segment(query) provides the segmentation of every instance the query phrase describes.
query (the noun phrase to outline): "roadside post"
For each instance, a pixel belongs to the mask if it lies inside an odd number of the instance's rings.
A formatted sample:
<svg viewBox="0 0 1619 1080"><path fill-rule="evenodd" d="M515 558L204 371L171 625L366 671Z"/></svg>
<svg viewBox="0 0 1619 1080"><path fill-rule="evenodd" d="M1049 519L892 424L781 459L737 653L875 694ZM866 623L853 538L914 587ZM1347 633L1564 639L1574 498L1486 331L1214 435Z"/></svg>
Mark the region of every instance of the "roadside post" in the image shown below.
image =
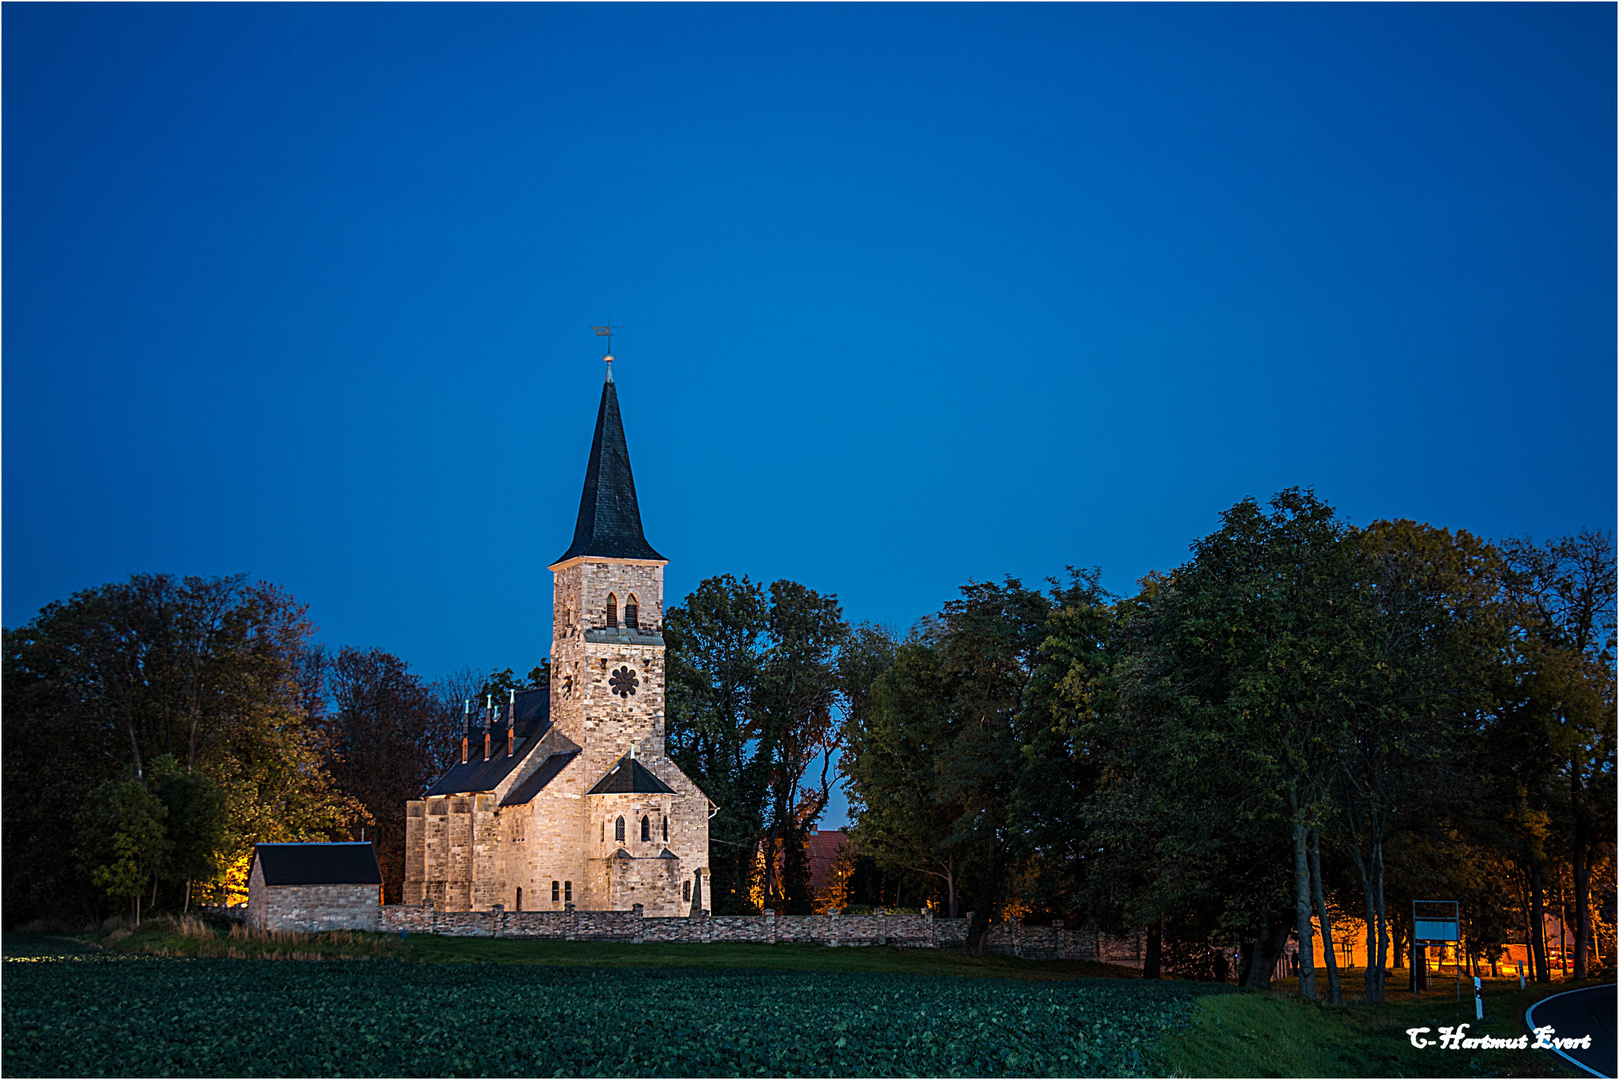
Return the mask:
<svg viewBox="0 0 1619 1080"><path fill-rule="evenodd" d="M1484 1015L1481 987L1481 978L1476 975L1472 978L1475 997L1476 1019L1482 1022Z"/></svg>

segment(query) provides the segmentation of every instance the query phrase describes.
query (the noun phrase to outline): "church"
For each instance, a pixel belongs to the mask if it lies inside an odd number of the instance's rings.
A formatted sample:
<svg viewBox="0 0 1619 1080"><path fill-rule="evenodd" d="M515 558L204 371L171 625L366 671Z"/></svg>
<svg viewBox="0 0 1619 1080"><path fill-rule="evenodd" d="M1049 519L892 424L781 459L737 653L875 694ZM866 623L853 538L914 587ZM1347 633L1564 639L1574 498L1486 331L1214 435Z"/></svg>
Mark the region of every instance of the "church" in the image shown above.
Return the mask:
<svg viewBox="0 0 1619 1080"><path fill-rule="evenodd" d="M704 908L709 818L718 810L665 753L664 559L644 538L609 355L573 542L553 564L552 682L548 689L513 693L506 702L468 703L458 759L422 798L407 803L404 903L432 902L437 910L600 911L641 909L646 916L682 916Z"/></svg>

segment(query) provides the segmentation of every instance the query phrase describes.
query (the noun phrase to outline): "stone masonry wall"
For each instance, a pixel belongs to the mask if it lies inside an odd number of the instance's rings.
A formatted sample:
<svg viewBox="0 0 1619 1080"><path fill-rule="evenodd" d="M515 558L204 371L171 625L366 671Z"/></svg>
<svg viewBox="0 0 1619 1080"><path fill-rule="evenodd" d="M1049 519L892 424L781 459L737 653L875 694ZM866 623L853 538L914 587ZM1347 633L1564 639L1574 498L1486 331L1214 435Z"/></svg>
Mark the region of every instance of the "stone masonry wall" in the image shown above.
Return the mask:
<svg viewBox="0 0 1619 1080"><path fill-rule="evenodd" d="M637 911L507 911L500 907L489 911L441 911L429 904L420 906L392 905L379 909L377 929L391 933L405 931L453 936L494 937L530 939L708 943L723 942L822 944L833 946L889 945L926 948L959 946L966 941L968 919L934 919L930 913L886 913L870 915L783 916L770 913L758 916L648 917Z"/></svg>
<svg viewBox="0 0 1619 1080"><path fill-rule="evenodd" d="M373 930L378 928L380 887L375 885L292 885L265 887L262 912L256 920L250 915L250 922L259 928L309 933L342 929Z"/></svg>
<svg viewBox="0 0 1619 1080"><path fill-rule="evenodd" d="M489 911L442 911L429 904L420 906L390 905L377 910L376 929L390 933L405 931L453 936L634 942L800 944L852 947L875 945L928 948L961 947L967 940L970 919L935 919L929 912L852 915L785 916L772 913L754 916L650 917L639 911L507 911L499 907ZM1115 938L1089 928L1069 929L1060 922L1046 926L1025 926L1016 921L990 924L987 945L991 953L1027 958L1096 961L1140 969L1145 945L1141 933Z"/></svg>

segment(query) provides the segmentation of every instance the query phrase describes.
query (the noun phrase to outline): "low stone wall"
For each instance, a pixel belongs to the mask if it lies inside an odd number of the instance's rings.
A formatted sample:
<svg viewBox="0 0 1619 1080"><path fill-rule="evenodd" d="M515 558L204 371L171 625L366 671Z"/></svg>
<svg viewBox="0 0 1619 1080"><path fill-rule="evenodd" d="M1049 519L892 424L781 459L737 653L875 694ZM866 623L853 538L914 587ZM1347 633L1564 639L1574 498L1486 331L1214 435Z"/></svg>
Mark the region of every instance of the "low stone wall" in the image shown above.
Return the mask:
<svg viewBox="0 0 1619 1080"><path fill-rule="evenodd" d="M387 933L408 932L449 936L581 941L705 943L812 944L840 947L880 945L923 948L960 947L966 943L970 919L935 919L930 912L881 912L869 915L784 916L771 912L757 916L647 917L640 910L507 912L497 905L493 910L441 912L430 902L420 905L390 905L377 909L376 928ZM1026 926L1019 922L993 923L988 929L988 952L1033 959L1093 960L1140 969L1145 945L1141 934L1115 938L1089 928L1067 929L1060 920L1053 925Z"/></svg>
<svg viewBox="0 0 1619 1080"><path fill-rule="evenodd" d="M1062 920L1049 925L1026 926L1019 922L1005 922L992 924L987 931L989 951L999 954L1035 959L1058 959L1096 961L1138 969L1143 966L1143 938L1140 933L1119 937L1112 937L1088 927L1075 930L1066 928Z"/></svg>
<svg viewBox="0 0 1619 1080"><path fill-rule="evenodd" d="M757 916L646 917L639 911L566 911L509 912L498 906L491 910L440 912L429 902L422 905L388 905L378 909L376 928L388 933L403 931L451 936L638 942L738 942L843 946L887 945L928 948L958 946L966 941L968 919L934 919L931 913L878 913L870 915L840 915L785 916L770 912Z"/></svg>

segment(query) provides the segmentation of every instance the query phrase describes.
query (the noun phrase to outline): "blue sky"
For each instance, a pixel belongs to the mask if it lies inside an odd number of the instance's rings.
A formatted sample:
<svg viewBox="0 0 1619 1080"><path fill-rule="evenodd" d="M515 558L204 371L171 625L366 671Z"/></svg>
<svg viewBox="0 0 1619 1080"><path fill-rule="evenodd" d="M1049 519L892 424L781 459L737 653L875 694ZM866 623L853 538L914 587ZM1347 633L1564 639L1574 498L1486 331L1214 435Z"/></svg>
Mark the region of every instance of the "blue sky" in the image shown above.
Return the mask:
<svg viewBox="0 0 1619 1080"><path fill-rule="evenodd" d="M1615 509L1615 10L1612 5L904 6L9 5L4 10L4 622L15 627L52 599L141 570L263 576L307 602L326 642L384 647L432 678L464 665L527 668L549 649L549 563L570 541L603 366L590 323L622 323L616 372L648 538L667 557L670 601L717 572L792 578L840 597L849 616L907 627L969 580L1099 565L1113 590L1174 565L1238 498L1309 484L1355 522L1403 516L1496 537L1614 527Z"/></svg>

